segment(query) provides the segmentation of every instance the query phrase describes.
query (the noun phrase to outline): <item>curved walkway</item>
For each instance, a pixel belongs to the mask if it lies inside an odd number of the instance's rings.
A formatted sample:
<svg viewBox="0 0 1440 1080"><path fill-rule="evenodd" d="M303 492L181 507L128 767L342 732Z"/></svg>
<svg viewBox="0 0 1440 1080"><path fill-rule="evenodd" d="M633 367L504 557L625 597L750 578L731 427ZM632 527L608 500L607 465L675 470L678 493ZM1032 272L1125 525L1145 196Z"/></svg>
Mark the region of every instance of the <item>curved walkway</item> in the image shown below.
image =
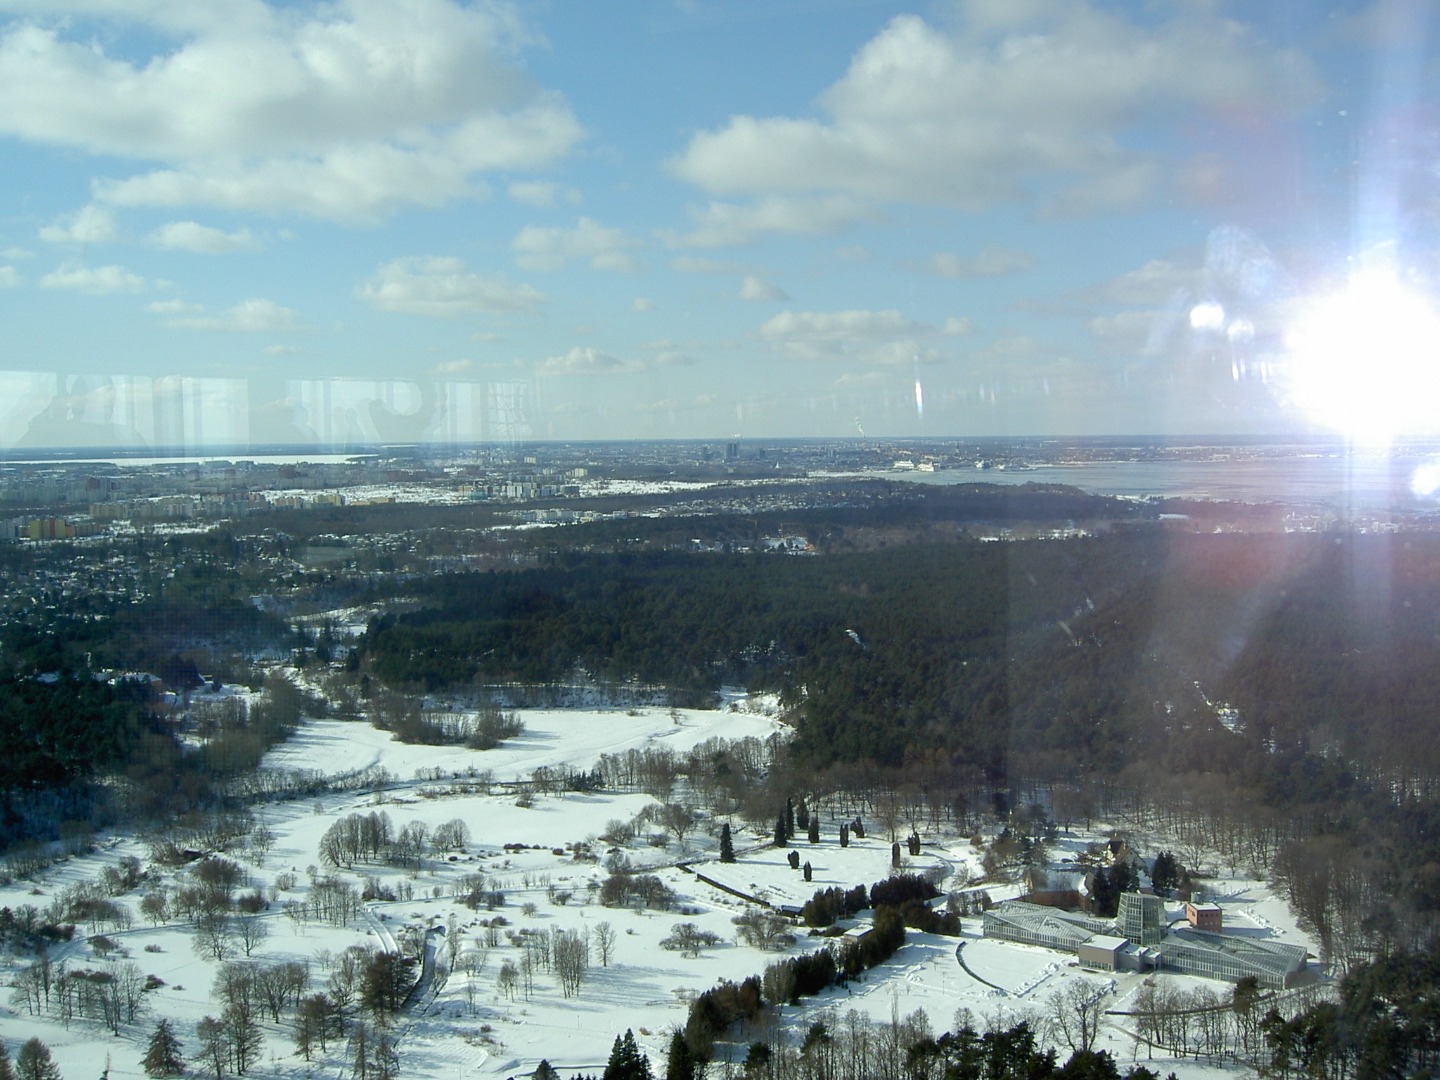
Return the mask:
<svg viewBox="0 0 1440 1080"><path fill-rule="evenodd" d="M971 978L980 983L1007 996L1011 996L1009 991L1002 987L988 981L977 975L967 964L963 956L964 940L957 944L955 956L959 965Z"/></svg>

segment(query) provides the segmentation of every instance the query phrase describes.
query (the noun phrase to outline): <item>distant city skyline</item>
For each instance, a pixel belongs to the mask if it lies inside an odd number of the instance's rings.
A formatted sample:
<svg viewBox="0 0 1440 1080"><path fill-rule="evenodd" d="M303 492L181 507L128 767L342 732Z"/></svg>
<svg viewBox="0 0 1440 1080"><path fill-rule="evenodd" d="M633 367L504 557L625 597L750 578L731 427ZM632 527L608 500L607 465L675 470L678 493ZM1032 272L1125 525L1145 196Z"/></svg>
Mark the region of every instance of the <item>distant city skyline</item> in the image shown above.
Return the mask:
<svg viewBox="0 0 1440 1080"><path fill-rule="evenodd" d="M422 0L213 0L0 0L0 131L6 211L0 221L0 450L21 447L643 439L1336 432L1369 442L1438 431L1440 319L1434 312L1438 206L1434 16L1426 4L1178 3L969 0L965 2L640 0L627 6Z"/></svg>

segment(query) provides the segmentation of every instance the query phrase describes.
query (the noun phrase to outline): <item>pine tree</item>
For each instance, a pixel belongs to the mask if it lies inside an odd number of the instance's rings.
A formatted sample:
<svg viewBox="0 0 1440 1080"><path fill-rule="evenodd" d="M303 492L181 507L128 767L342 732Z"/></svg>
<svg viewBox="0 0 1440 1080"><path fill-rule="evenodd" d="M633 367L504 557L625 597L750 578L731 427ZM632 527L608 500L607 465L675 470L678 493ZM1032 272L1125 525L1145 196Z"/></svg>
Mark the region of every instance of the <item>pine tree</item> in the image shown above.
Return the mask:
<svg viewBox="0 0 1440 1080"><path fill-rule="evenodd" d="M158 1022L148 1044L147 1051L141 1062L148 1077L169 1077L181 1075L185 1066L180 1053L181 1045L168 1019L162 1018Z"/></svg>
<svg viewBox="0 0 1440 1080"><path fill-rule="evenodd" d="M632 1029L628 1029L623 1037L616 1037L611 1054L601 1080L653 1080L648 1057L638 1048Z"/></svg>
<svg viewBox="0 0 1440 1080"><path fill-rule="evenodd" d="M677 1028L672 1033L667 1055L666 1080L695 1080L697 1072L695 1058L682 1030Z"/></svg>
<svg viewBox="0 0 1440 1080"><path fill-rule="evenodd" d="M61 1080L61 1075L47 1045L37 1037L32 1037L23 1044L17 1055L15 1063L15 1074L19 1080Z"/></svg>
<svg viewBox="0 0 1440 1080"><path fill-rule="evenodd" d="M728 823L723 823L720 834L719 845L719 862L724 863L734 863L736 859L730 827Z"/></svg>

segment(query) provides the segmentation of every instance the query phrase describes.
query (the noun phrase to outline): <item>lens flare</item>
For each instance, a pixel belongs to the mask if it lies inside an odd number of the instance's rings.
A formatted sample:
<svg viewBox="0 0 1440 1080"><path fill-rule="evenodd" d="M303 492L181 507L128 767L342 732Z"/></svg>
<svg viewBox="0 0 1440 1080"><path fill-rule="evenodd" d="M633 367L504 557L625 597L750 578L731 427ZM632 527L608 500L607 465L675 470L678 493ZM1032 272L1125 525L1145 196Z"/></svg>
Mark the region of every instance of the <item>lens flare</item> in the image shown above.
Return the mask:
<svg viewBox="0 0 1440 1080"><path fill-rule="evenodd" d="M1383 445L1399 434L1433 433L1440 425L1440 314L1423 298L1387 273L1373 272L1356 277L1345 291L1310 304L1295 322L1286 338L1291 392L1296 403L1313 421L1338 431L1356 441Z"/></svg>

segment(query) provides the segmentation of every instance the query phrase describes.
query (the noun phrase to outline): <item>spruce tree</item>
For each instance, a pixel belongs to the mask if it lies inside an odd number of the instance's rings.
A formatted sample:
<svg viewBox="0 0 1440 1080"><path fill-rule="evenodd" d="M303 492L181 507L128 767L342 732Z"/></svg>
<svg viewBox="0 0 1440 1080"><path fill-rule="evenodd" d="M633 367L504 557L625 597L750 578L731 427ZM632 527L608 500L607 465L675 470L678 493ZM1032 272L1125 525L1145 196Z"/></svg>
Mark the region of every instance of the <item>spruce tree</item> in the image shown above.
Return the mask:
<svg viewBox="0 0 1440 1080"><path fill-rule="evenodd" d="M653 1080L648 1058L639 1048L632 1029L628 1029L623 1037L617 1037L613 1045L611 1054L601 1080Z"/></svg>
<svg viewBox="0 0 1440 1080"><path fill-rule="evenodd" d="M184 1064L181 1054L181 1043L175 1034L169 1020L162 1017L158 1022L148 1044L142 1063L147 1076L154 1077L167 1077L178 1076L183 1072Z"/></svg>
<svg viewBox="0 0 1440 1080"><path fill-rule="evenodd" d="M666 1080L695 1080L697 1073L695 1058L682 1030L678 1028L673 1031L668 1050L666 1069Z"/></svg>
<svg viewBox="0 0 1440 1080"><path fill-rule="evenodd" d="M0 1042L0 1080L16 1080L13 1064L2 1040Z"/></svg>
<svg viewBox="0 0 1440 1080"><path fill-rule="evenodd" d="M728 823L723 823L720 834L719 843L719 862L724 863L735 863L736 859L730 827Z"/></svg>
<svg viewBox="0 0 1440 1080"><path fill-rule="evenodd" d="M794 804L792 800L787 798L785 813L785 824L787 839L795 835L796 831L796 817Z"/></svg>
<svg viewBox="0 0 1440 1080"><path fill-rule="evenodd" d="M782 812L777 818L774 834L774 838L773 842L775 847L785 847L788 837L786 831L784 814Z"/></svg>
<svg viewBox="0 0 1440 1080"><path fill-rule="evenodd" d="M818 844L820 839L819 832L819 822L817 816L810 816L807 827L807 839L810 844Z"/></svg>

